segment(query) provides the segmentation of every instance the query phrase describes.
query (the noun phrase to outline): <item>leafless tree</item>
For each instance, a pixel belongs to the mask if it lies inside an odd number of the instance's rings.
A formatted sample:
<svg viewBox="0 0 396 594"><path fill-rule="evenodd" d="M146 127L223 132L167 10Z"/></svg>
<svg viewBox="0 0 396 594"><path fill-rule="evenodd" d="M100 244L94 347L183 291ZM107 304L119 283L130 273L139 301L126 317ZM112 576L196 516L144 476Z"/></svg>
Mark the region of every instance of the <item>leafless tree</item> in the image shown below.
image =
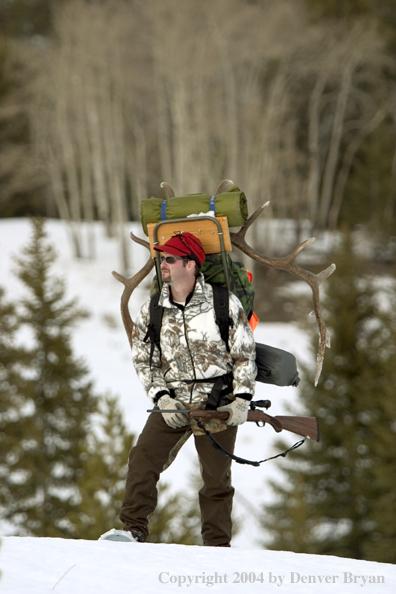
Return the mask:
<svg viewBox="0 0 396 594"><path fill-rule="evenodd" d="M308 106L308 213L314 227L322 229L335 228L344 196L345 183L350 171L353 158L364 137L376 128L385 116L386 108L386 97L372 90L381 87L380 73L385 61L382 44L374 27L363 21L357 21L352 29L346 30L344 25L334 26L327 38L330 41L323 41L323 34L315 44L313 38L311 50L315 49L313 58L308 59L305 67L301 72L303 77L313 78Z"/></svg>
<svg viewBox="0 0 396 594"><path fill-rule="evenodd" d="M268 0L253 4L238 0L153 0L126 2L71 0L56 11L56 37L46 52L37 86L35 119L39 152L46 167L59 212L72 225L76 254L84 249L78 221L100 218L109 232L118 235L124 270L129 267L124 227L130 216L139 217L139 204L162 179L169 179L179 195L211 190L219 177L232 177L245 192L251 209L270 198L272 217L312 220L312 227L321 229L336 225L354 155L363 137L378 125L384 110L380 97L369 91L384 54L375 29L359 22L350 31L337 26L312 24L307 18L302 0ZM264 235L259 226L249 240L257 248ZM92 237L88 254L95 253ZM307 121L306 134L301 124Z"/></svg>
<svg viewBox="0 0 396 594"><path fill-rule="evenodd" d="M108 234L116 234L119 239L123 268L127 270L129 265L124 226L129 217L126 190L127 169L145 160L141 142L137 143L137 160L129 159L134 152L126 147L127 116L130 105L125 80L128 75L127 42L130 32L128 24L128 6L123 3L106 2L102 3L87 3L80 0L72 0L57 12L55 24L57 36L47 53L45 65L37 82L37 107L34 117L40 128L44 123L47 134L38 136L39 152L47 165L60 214L72 225L75 250L76 255L82 255L81 234L77 226L83 218L89 225L97 215L104 223ZM144 174L137 177L140 191L145 191ZM94 254L92 234L89 243L89 256ZM142 134L141 127L137 133L141 140Z"/></svg>
<svg viewBox="0 0 396 594"><path fill-rule="evenodd" d="M45 174L38 164L29 142L26 141L29 119L29 103L31 99L28 87L24 84L29 72L26 62L27 49L23 41L0 38L0 70L1 80L0 103L0 209L3 214L3 208L18 195L26 193L40 192L45 185Z"/></svg>

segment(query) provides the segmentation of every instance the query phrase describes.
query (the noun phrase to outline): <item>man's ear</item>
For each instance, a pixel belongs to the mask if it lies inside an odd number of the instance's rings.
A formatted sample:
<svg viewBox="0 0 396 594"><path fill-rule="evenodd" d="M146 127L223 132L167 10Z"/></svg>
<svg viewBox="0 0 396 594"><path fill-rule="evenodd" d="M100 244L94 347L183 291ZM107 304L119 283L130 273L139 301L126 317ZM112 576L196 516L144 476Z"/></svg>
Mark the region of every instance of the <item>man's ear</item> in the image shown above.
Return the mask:
<svg viewBox="0 0 396 594"><path fill-rule="evenodd" d="M195 266L196 266L195 262L192 260L188 260L187 265L189 268L189 270L194 269L195 271Z"/></svg>

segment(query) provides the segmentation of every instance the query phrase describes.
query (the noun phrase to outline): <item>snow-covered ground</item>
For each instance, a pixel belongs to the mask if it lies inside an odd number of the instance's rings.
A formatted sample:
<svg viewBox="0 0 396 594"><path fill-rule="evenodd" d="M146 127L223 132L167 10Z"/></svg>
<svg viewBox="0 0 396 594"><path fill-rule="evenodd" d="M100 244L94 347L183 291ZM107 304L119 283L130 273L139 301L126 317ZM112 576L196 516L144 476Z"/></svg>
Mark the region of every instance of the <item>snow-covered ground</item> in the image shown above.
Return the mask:
<svg viewBox="0 0 396 594"><path fill-rule="evenodd" d="M0 593L5 594L45 594L51 592L73 594L109 594L128 592L141 594L185 591L194 593L206 591L234 593L255 592L298 594L330 593L355 594L366 592L373 594L394 594L396 590L396 571L394 565L347 559L260 550L248 550L183 546L179 545L121 543L116 542L6 537L0 550Z"/></svg>
<svg viewBox="0 0 396 594"><path fill-rule="evenodd" d="M76 352L84 357L88 364L98 392L109 391L118 396L128 427L138 435L144 423L151 403L146 397L132 365L130 350L119 312L119 304L123 286L110 275L112 270L120 271L117 242L106 237L99 223L95 228L97 251L97 260L77 260L72 257L67 231L63 223L54 219L47 222L48 234L58 253L56 272L66 280L69 296L78 296L80 305L91 314L77 326L74 333L74 341ZM239 548L260 547L264 536L258 522L260 507L271 495L268 485L269 479L275 477L284 462L284 458L268 462L258 468L233 464L233 481L236 489L235 506L235 517L243 521L242 528L233 541L233 546ZM6 296L15 301L22 295L23 289L19 281L11 272L15 265L12 258L28 242L31 235L31 224L26 219L2 219L0 223L0 285L6 288ZM291 351L296 355L298 361L307 360L308 338L295 324L260 324L256 331L256 340ZM276 436L271 427L259 428L250 423L240 427L236 450L237 455L254 460L265 458L276 453L274 443ZM163 475L163 481L168 483L173 491L190 489L189 482L191 471L197 471L196 456L192 439L183 448L174 464ZM271 399L270 415L289 414L287 406L298 399L298 389L273 387L257 383L256 398ZM133 273L140 269L147 258L147 249L130 242L130 253ZM130 309L133 318L141 305L148 297L147 282L145 288L138 288L131 298ZM140 225L131 223L125 230L126 236L131 231L143 238ZM285 441L291 445L298 440L297 436L284 432ZM321 446L310 444L314 448Z"/></svg>

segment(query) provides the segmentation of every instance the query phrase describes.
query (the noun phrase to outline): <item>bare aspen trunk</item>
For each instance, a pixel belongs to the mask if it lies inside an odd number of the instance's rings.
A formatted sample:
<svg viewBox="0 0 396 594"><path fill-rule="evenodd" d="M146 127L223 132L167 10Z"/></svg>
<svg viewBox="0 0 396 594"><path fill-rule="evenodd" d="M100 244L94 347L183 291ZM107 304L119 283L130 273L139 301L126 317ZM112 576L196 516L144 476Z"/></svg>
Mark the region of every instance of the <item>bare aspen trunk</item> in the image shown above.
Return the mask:
<svg viewBox="0 0 396 594"><path fill-rule="evenodd" d="M326 83L327 77L325 73L320 73L317 77L313 91L310 95L309 106L308 148L309 153L308 162L309 171L308 178L308 192L309 214L312 224L315 225L317 218L317 212L319 207L320 193L321 164L320 161L320 117L321 101Z"/></svg>
<svg viewBox="0 0 396 594"><path fill-rule="evenodd" d="M336 169L340 151L340 146L344 125L344 121L348 99L351 87L353 74L357 64L356 56L352 56L347 61L344 67L342 77L340 90L338 94L333 122L328 155L324 173L318 222L322 229L326 228L328 221L328 217L332 199Z"/></svg>
<svg viewBox="0 0 396 594"><path fill-rule="evenodd" d="M57 122L57 129L59 137L60 151L62 155L62 159L64 170L64 176L71 218L75 230L73 235L74 239L75 256L81 259L82 255L80 232L78 230L81 219L81 207L79 183L72 141L71 140L65 115L65 104L58 105Z"/></svg>
<svg viewBox="0 0 396 594"><path fill-rule="evenodd" d="M158 119L157 124L158 145L160 158L161 175L164 180L172 180L172 169L170 136L170 132L168 122L166 89L161 71L160 58L160 48L154 46L154 85L156 98Z"/></svg>
<svg viewBox="0 0 396 594"><path fill-rule="evenodd" d="M49 146L47 149L48 158L47 156L47 164L51 182L53 194L57 208L61 218L66 222L66 226L70 235L71 245L73 246L75 254L77 254L80 243L79 234L74 221L72 219L70 214L67 200L65 195L62 174L59 167L59 164L50 152L51 150Z"/></svg>
<svg viewBox="0 0 396 594"><path fill-rule="evenodd" d="M95 256L95 239L93 225L94 218L93 197L93 188L92 186L90 148L88 137L87 123L84 110L82 109L79 123L76 132L76 145L75 150L79 156L80 172L81 197L82 201L82 214L85 222L87 241L87 256L92 260ZM83 90L84 80L84 76L77 81L75 92L77 102L83 106L84 104L84 94Z"/></svg>
<svg viewBox="0 0 396 594"><path fill-rule="evenodd" d="M182 193L186 192L185 181L185 169L186 165L188 148L186 138L187 134L185 129L187 124L184 87L179 77L175 75L170 91L170 97L169 108L171 113L173 144L173 177L175 186L182 189Z"/></svg>
<svg viewBox="0 0 396 594"><path fill-rule="evenodd" d="M148 197L147 162L147 157L146 136L144 127L140 124L136 115L134 113L133 118L132 130L134 141L134 154L131 156L132 162L126 164L126 171L135 200L132 205L132 214L134 220L139 220L139 207L141 200Z"/></svg>
<svg viewBox="0 0 396 594"><path fill-rule="evenodd" d="M109 192L107 187L104 167L103 144L101 129L101 124L98 111L97 99L91 98L92 91L87 90L85 95L84 106L87 125L87 133L90 149L90 157L93 183L92 188L93 197L99 218L104 224L109 234L110 217L109 198Z"/></svg>
<svg viewBox="0 0 396 594"><path fill-rule="evenodd" d="M227 156L226 169L233 172L238 170L238 121L240 121L238 115L236 85L234 71L232 63L230 59L227 43L217 25L214 25L213 33L218 44L220 56L224 88L224 95L223 99L225 107L226 141L225 147Z"/></svg>
<svg viewBox="0 0 396 594"><path fill-rule="evenodd" d="M386 111L381 107L374 116L360 131L350 144L344 154L343 162L340 170L338 174L334 190L334 198L329 212L328 221L328 226L330 230L336 230L339 216L344 196L345 187L347 182L355 155L364 139L367 136L379 126L386 116Z"/></svg>

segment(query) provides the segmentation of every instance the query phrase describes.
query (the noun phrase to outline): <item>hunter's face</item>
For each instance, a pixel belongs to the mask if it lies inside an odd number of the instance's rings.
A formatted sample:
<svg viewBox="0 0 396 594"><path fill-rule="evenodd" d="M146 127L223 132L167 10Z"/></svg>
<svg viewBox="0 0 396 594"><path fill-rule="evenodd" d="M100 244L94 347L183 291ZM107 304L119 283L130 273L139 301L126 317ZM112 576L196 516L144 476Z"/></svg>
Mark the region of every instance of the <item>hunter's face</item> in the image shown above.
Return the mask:
<svg viewBox="0 0 396 594"><path fill-rule="evenodd" d="M161 267L162 279L164 283L170 284L178 281L184 279L187 272L185 268L185 262L181 258L179 259L171 254L163 252L162 257ZM174 262L172 263L167 262L167 258L174 260Z"/></svg>

